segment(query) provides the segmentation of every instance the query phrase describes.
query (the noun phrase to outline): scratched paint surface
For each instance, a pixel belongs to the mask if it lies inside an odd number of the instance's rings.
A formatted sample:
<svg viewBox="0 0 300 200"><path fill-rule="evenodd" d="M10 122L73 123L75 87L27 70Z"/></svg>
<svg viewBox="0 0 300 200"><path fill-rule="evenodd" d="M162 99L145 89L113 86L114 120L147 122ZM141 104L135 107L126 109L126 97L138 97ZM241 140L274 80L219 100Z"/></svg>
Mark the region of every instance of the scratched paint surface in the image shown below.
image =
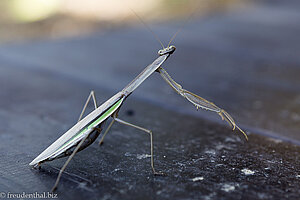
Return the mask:
<svg viewBox="0 0 300 200"><path fill-rule="evenodd" d="M166 173L166 177L157 177L152 175L149 155L149 136L143 132L121 125L115 125L105 139L103 146L99 147L96 143L79 153L69 165L58 189L58 196L62 199L102 198L115 199L164 199L177 198L236 199L247 198L254 199L258 198L267 199L286 198L293 199L300 195L298 188L300 181L299 174L300 148L280 141L251 134L248 143L238 134L232 132L228 127L208 122L202 119L176 113L170 110L166 110L158 106L140 101L131 96L127 100L120 114L120 118L153 130L154 138L155 168ZM83 103L93 87L98 95L99 102L103 102L107 98L112 95L111 91L100 89L96 86L83 83L79 84L75 81L62 76L52 74L5 67L0 69L0 83L6 86L0 94L7 98L1 98L1 135L0 157L1 173L0 187L3 192L47 192L51 187L65 159L61 159L43 165L41 170L33 170L27 165L33 158L56 139L76 121ZM13 77L23 81L14 81L9 77ZM17 93L19 98L14 98Z"/></svg>

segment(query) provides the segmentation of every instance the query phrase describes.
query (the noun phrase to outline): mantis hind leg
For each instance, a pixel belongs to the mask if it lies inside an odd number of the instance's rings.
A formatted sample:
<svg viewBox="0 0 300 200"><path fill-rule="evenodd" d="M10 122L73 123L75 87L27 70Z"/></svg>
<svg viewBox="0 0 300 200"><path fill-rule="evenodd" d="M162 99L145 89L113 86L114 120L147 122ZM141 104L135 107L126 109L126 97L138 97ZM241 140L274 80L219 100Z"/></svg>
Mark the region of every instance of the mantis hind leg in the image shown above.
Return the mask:
<svg viewBox="0 0 300 200"><path fill-rule="evenodd" d="M80 148L84 143L87 139L89 139L90 134L87 134L79 143L76 147L72 153L68 158L66 162L65 162L63 166L60 170L58 176L54 185L51 190L51 192L54 192L56 189L58 185L63 172L66 168L69 163L75 155L80 149ZM101 132L101 128L95 128L96 131Z"/></svg>
<svg viewBox="0 0 300 200"><path fill-rule="evenodd" d="M150 143L151 161L151 167L154 174L155 175L164 175L163 173L159 172L156 171L154 167L154 162L153 145L153 135L152 131L147 129L130 123L122 120L118 118L117 118L119 109L112 115L112 117L113 119L106 130L99 143L99 145L101 145L105 136L108 132L115 121L116 121L122 124L138 129L143 131L149 134L150 136Z"/></svg>
<svg viewBox="0 0 300 200"><path fill-rule="evenodd" d="M86 135L80 142L76 147L72 153L68 158L64 165L63 166L60 170L59 174L54 185L51 190L51 192L54 192L55 191L57 187L63 172L73 157L75 156L76 152L78 152L79 149L84 142L88 137L90 135Z"/></svg>
<svg viewBox="0 0 300 200"><path fill-rule="evenodd" d="M154 166L154 162L153 145L153 134L151 130L138 126L122 120L116 117L116 115L113 116L113 117L115 121L116 121L122 124L138 129L143 131L149 134L150 136L150 144L151 160L151 167L154 175L164 175L164 173L158 172L155 170Z"/></svg>
<svg viewBox="0 0 300 200"><path fill-rule="evenodd" d="M98 108L96 99L95 94L96 93L92 90L89 95L86 101L79 117L78 122L81 120L86 110L88 104L92 97L94 105L95 109L97 109ZM36 164L33 168L36 169L40 169L41 167L41 163ZM99 128L95 128L99 133L102 130L97 130Z"/></svg>
<svg viewBox="0 0 300 200"><path fill-rule="evenodd" d="M81 140L72 153L68 158L66 162L64 164L62 168L61 168L55 183L51 190L53 192L55 191L58 185L63 172L66 168L69 163L75 155L80 149L80 148L89 137L90 134L88 134ZM98 108L96 99L95 94L96 93L92 90L89 95L86 101L79 117L78 122L81 120L86 110L88 104L91 99L93 99L93 101L95 109L97 109ZM96 126L95 130L99 132L101 132L101 128L97 128Z"/></svg>

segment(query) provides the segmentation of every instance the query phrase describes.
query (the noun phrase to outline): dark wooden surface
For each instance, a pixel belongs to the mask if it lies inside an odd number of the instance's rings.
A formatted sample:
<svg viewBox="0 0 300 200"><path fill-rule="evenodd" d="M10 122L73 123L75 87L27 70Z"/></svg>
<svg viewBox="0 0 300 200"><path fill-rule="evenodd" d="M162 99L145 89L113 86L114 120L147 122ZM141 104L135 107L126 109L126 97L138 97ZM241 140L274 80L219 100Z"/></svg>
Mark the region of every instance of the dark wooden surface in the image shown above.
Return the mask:
<svg viewBox="0 0 300 200"><path fill-rule="evenodd" d="M156 177L151 174L149 154L149 139L147 135L138 131L118 124L114 126L101 148L95 143L77 155L67 168L57 192L60 199L81 199L85 197L93 199L257 199L297 199L299 195L299 165L300 147L289 143L299 144L300 98L299 76L300 72L299 46L300 22L299 4L295 1L287 1L286 3L262 4L191 21L173 42L177 49L164 66L177 82L182 83L183 87L212 101L227 110L250 135L249 142L245 142L238 132L234 133L216 115L203 111L195 111L194 107L179 96L156 74L149 78L125 103L120 113L121 118L153 130L154 136L156 168L167 173L166 177ZM43 165L41 170L33 170L27 164L75 123L90 90L95 89L99 103L103 102L133 79L145 66L153 61L159 46L145 29L141 26L105 32L79 38L65 39L50 41L37 41L0 47L0 139L0 192L28 193L49 191L65 159L54 161ZM182 22L153 25L154 31L166 42ZM251 170L255 174L245 175L246 170ZM197 176L204 180L194 181Z"/></svg>

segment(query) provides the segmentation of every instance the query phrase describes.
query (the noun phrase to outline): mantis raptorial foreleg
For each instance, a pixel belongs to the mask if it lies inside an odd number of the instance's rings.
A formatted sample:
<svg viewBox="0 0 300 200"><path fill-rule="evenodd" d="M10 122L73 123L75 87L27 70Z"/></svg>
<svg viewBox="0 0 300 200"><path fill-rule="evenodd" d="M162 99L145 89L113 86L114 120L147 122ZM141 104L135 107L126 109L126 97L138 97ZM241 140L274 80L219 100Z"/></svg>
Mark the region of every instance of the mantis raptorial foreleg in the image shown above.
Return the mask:
<svg viewBox="0 0 300 200"><path fill-rule="evenodd" d="M200 108L208 110L215 112L220 115L221 119L227 121L230 126L234 128L233 129L234 131L236 127L244 136L248 141L248 137L244 131L238 127L232 117L224 110L220 108L213 103L193 93L182 88L182 86L174 81L168 73L161 67L157 69L157 70L165 81L179 94L185 98L189 101L194 105L196 106L197 110Z"/></svg>
<svg viewBox="0 0 300 200"><path fill-rule="evenodd" d="M78 121L79 122L82 118L89 102L91 99L92 97L95 108L96 109L98 108L96 99L95 94L96 93L92 90L89 95L86 101L86 103L85 103L80 115Z"/></svg>

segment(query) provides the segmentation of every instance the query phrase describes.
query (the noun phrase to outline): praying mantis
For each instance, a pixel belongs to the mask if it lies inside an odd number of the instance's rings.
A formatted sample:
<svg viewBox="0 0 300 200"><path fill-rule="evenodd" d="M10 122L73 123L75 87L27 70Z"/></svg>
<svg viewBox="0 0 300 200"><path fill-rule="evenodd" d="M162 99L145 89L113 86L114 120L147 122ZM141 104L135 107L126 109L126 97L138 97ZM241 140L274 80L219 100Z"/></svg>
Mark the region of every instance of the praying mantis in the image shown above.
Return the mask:
<svg viewBox="0 0 300 200"><path fill-rule="evenodd" d="M42 163L69 156L67 160L61 169L54 185L52 191L56 190L63 172L76 153L84 149L93 143L102 131L105 123L109 118L113 118L103 135L99 143L102 144L104 138L114 123L117 122L137 129L149 134L150 138L151 170L152 169L154 175L162 175L162 173L155 170L154 166L153 143L153 134L151 130L130 123L118 118L118 114L127 97L133 93L147 78L155 72L158 72L165 81L169 85L180 95L194 105L197 109L200 108L217 113L222 119L228 122L228 124L232 126L233 130L238 129L245 137L248 140L246 133L238 126L236 124L233 118L224 110L220 108L213 103L187 90L183 89L181 85L174 81L164 68L161 67L164 62L175 52L176 47L170 44L177 32L170 41L166 48L162 45L162 49L158 51L158 58L149 65L133 80L124 88L98 107L94 91L91 91L83 108L77 123L66 132L34 159L29 165L36 167L39 167ZM84 117L83 116L86 110L87 106L91 99L93 100L95 108L91 113Z"/></svg>

